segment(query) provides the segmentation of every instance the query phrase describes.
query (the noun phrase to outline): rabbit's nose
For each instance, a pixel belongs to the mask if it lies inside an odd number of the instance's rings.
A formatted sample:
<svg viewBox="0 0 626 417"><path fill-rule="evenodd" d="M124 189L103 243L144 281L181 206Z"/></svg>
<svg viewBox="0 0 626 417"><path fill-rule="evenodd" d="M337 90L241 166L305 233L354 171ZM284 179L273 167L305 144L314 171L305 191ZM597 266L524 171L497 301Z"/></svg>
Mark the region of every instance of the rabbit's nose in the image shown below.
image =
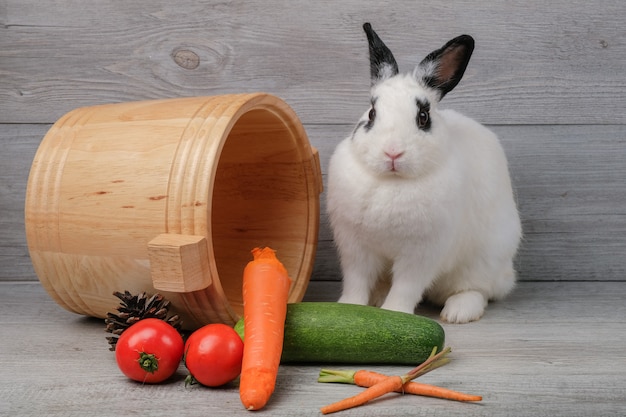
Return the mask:
<svg viewBox="0 0 626 417"><path fill-rule="evenodd" d="M385 152L385 155L393 161L394 161L399 158L405 153L403 152Z"/></svg>
<svg viewBox="0 0 626 417"><path fill-rule="evenodd" d="M385 152L385 154L389 159L388 165L388 169L393 172L396 172L398 169L397 162L396 164L397 159L401 157L402 156L404 152Z"/></svg>

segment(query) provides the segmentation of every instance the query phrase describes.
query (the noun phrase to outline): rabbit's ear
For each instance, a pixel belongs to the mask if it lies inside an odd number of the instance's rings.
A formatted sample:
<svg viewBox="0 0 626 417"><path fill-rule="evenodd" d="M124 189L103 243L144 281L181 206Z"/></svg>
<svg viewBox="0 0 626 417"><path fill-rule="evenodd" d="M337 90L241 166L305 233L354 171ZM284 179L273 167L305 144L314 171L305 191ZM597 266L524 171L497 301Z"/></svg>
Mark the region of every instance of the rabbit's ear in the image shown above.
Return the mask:
<svg viewBox="0 0 626 417"><path fill-rule="evenodd" d="M439 91L441 99L459 83L467 67L474 48L474 39L468 35L462 35L451 40L441 48L430 53L416 68L414 72L415 77L422 80L427 86Z"/></svg>
<svg viewBox="0 0 626 417"><path fill-rule="evenodd" d="M363 28L366 33L369 45L371 81L372 79L372 85L398 74L399 71L397 63L392 53L389 49L378 36L372 28L370 23L364 23Z"/></svg>

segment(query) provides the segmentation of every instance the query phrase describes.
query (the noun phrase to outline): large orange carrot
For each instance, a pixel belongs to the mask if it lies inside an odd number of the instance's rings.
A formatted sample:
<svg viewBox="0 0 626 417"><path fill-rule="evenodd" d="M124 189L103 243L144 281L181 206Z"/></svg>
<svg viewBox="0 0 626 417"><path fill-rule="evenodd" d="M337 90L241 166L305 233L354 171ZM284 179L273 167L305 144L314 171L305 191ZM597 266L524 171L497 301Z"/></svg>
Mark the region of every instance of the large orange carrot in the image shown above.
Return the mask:
<svg viewBox="0 0 626 417"><path fill-rule="evenodd" d="M274 250L267 248L262 249L256 248L252 252L254 260L249 263L244 270L243 279L243 303L245 328L243 361L240 379L240 398L245 408L249 410L257 410L263 408L274 391L282 351L288 294L291 281L285 268L276 257Z"/></svg>
<svg viewBox="0 0 626 417"><path fill-rule="evenodd" d="M333 382L354 384L363 387L369 387L379 382L388 376L373 371L367 370L349 371L339 370L321 369L318 382ZM406 393L415 395L432 397L457 401L470 402L482 401L482 396L468 394L456 391L433 385L410 381L403 385L401 389L396 390L396 392Z"/></svg>
<svg viewBox="0 0 626 417"><path fill-rule="evenodd" d="M406 374L401 376L386 376L378 382L360 393L356 395L339 401L321 408L322 414L328 414L359 406L388 393L401 389L406 383L449 362L448 358L444 357L452 350L447 348L435 355L436 346L429 358L424 362Z"/></svg>

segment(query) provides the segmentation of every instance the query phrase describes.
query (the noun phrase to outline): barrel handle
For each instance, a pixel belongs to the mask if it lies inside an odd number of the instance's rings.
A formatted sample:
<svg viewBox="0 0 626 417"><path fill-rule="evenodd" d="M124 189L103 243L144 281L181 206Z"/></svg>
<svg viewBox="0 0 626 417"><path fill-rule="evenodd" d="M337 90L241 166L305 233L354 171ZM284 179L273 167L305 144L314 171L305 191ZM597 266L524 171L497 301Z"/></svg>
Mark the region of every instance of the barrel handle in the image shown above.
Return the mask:
<svg viewBox="0 0 626 417"><path fill-rule="evenodd" d="M158 235L148 243L148 252L153 286L156 290L180 293L186 293L203 290L210 286L212 281L210 271L207 239L203 236L175 234L166 233Z"/></svg>

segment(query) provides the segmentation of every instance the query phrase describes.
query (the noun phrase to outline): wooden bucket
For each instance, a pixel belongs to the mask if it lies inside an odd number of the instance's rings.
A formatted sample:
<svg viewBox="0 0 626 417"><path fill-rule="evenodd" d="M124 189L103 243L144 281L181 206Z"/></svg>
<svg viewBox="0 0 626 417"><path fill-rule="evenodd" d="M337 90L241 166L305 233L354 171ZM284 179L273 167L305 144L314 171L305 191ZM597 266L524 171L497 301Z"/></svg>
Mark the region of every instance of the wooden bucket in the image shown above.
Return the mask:
<svg viewBox="0 0 626 417"><path fill-rule="evenodd" d="M25 220L28 245L34 268L42 284L53 299L67 310L82 314L103 318L120 303L113 291L162 293L182 317L187 328L195 328L210 322L234 323L242 313L242 273L254 247L267 246L274 248L293 280L288 302L299 302L305 293L313 266L319 225L319 200L322 184L318 155L310 145L301 123L291 108L278 97L256 93L134 102L81 108L70 112L57 121L44 137L31 167L25 205Z"/></svg>

